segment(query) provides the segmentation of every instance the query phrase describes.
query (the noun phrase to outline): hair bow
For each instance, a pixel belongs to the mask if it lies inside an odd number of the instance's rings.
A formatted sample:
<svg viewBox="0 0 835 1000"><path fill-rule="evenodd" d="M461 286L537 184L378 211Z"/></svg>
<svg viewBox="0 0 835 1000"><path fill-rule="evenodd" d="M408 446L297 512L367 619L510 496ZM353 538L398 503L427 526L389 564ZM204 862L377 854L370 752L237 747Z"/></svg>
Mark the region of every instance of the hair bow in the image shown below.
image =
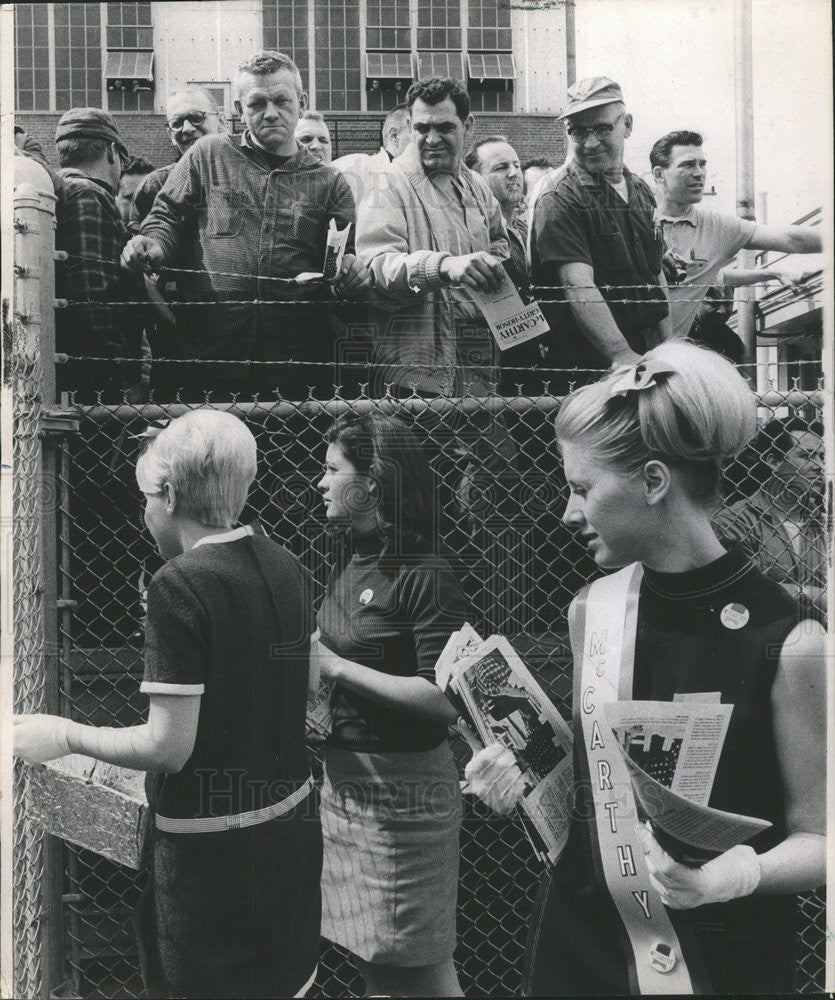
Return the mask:
<svg viewBox="0 0 835 1000"><path fill-rule="evenodd" d="M677 373L675 369L661 361L650 359L642 359L634 365L619 368L613 375L609 391L609 398L620 396L626 396L631 392L637 392L658 386L660 376L668 376Z"/></svg>

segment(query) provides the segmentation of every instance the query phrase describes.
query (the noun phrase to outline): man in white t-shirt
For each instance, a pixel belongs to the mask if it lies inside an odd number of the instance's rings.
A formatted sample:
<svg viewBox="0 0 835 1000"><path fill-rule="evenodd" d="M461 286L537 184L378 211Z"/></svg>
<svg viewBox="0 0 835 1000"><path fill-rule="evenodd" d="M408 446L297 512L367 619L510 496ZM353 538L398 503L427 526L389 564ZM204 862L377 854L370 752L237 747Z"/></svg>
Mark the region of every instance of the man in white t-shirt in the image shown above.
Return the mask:
<svg viewBox="0 0 835 1000"><path fill-rule="evenodd" d="M676 284L668 276L671 319L675 337L687 336L709 287L717 282L717 276L722 270L721 283L732 286L776 279L788 282L794 280L779 269L735 271L726 267L741 249L773 251L788 253L820 253L823 249L820 229L807 226L768 226L734 216L694 207L702 200L706 176L706 160L703 153L701 134L689 131L676 131L665 135L655 143L649 156L657 189L656 219L662 229L666 246L678 259L682 276Z"/></svg>

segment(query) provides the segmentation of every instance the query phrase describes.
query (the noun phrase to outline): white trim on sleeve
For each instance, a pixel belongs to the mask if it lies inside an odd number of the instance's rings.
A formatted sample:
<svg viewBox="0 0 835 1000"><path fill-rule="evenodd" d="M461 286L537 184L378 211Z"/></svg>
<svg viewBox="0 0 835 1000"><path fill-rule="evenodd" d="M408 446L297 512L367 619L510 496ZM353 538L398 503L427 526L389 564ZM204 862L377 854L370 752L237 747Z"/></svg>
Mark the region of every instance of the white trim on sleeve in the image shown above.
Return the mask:
<svg viewBox="0 0 835 1000"><path fill-rule="evenodd" d="M160 681L142 681L140 687L140 692L147 694L180 695L186 696L201 695L205 692L205 685L201 683L195 684L169 683Z"/></svg>

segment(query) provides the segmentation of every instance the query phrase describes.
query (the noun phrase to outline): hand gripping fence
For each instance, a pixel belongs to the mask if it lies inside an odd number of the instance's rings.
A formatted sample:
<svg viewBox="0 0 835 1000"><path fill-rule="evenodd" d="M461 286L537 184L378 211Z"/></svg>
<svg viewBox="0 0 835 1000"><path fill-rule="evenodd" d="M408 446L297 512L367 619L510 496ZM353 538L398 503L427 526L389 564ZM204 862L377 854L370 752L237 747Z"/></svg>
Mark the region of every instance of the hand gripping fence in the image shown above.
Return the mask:
<svg viewBox="0 0 835 1000"><path fill-rule="evenodd" d="M147 701L140 694L145 587L161 562L145 529L133 472L141 433L151 421L177 416L198 402L76 405L68 395L59 408L52 405L54 340L49 199L21 186L16 193L16 277L11 360L15 431L15 505L13 602L16 711L52 711L99 725L132 725L143 719ZM548 391L546 370L542 393L425 399L414 393L398 399L382 383L374 395L366 384L349 398L336 388L329 396L307 391L300 400L213 392L203 404L230 410L246 421L259 443L259 464L244 520L258 518L267 533L296 553L310 570L321 595L332 559L317 489L324 454L323 431L339 413L377 410L398 415L413 427L430 458L437 485L437 528L471 603L473 624L482 634L505 633L566 718L570 718L571 683L566 614L569 601L596 570L583 545L560 523L566 488L553 442L552 421L561 400ZM13 859L14 996L142 997L130 916L148 875L42 833L29 817L28 768L16 766ZM519 994L526 927L543 870L517 817L499 818L467 796L462 833L456 964L468 995L502 996ZM797 991L811 993L823 989L824 915L822 894L808 893L798 899ZM809 422L819 418L824 396L814 365L790 385L776 368L772 387L761 381L760 417L798 415ZM314 996L362 995L362 986L346 953L324 941ZM751 495L763 482L766 455L747 453L726 471L726 505ZM763 569L784 572L788 555L769 550ZM796 587L814 595L816 567ZM457 742L454 748L462 772L469 751ZM564 382L579 373L556 371Z"/></svg>

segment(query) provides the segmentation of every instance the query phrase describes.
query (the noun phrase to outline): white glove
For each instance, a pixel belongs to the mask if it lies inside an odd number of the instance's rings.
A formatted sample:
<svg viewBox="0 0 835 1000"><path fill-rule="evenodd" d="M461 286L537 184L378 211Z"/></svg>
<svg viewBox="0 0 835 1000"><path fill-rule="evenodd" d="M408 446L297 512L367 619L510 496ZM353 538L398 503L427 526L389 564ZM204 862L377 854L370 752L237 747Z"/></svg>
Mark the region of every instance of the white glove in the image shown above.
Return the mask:
<svg viewBox="0 0 835 1000"><path fill-rule="evenodd" d="M15 715L13 721L13 753L24 760L34 763L40 763L64 756L71 753L68 740L68 733L73 721L59 716L43 714Z"/></svg>
<svg viewBox="0 0 835 1000"><path fill-rule="evenodd" d="M478 751L466 766L465 775L468 782L467 790L479 798L493 811L501 815L508 815L521 799L524 789L524 779L511 751L500 743L496 742Z"/></svg>
<svg viewBox="0 0 835 1000"><path fill-rule="evenodd" d="M698 868L693 868L677 862L667 854L655 839L649 827L638 823L638 835L644 850L650 881L667 907L678 910L689 909L711 903L724 902L749 895L755 891L761 879L761 869L759 857L749 845L737 845Z"/></svg>

